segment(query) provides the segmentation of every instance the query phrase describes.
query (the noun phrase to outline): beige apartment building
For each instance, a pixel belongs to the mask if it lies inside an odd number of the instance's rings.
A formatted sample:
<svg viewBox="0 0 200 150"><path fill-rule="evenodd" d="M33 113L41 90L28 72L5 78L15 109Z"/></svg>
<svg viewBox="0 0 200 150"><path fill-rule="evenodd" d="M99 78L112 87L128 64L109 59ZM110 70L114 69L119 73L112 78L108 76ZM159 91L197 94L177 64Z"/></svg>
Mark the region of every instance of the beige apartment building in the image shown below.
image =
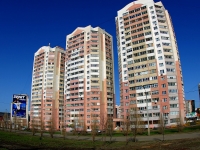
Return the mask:
<svg viewBox="0 0 200 150"><path fill-rule="evenodd" d="M165 125L168 126L175 124L178 117L183 120L185 116L184 102L184 89L181 66L180 58L173 26L172 23L171 18L161 1L156 3L152 0L137 0L128 4L117 12L116 23L117 36L118 54L118 62L120 81L120 100L121 114L120 119L123 120L128 118L131 112L131 108L138 108L141 118L145 123L145 127L158 127L160 117L158 116L163 115L165 121Z"/></svg>
<svg viewBox="0 0 200 150"><path fill-rule="evenodd" d="M49 46L43 46L35 53L34 58L33 70L32 81L31 97L30 120L30 124L33 128L33 125L39 129L42 127L47 130L48 130L52 125L55 130L59 130L62 122L63 120L64 114L63 110L64 106L63 100L64 102L64 85L65 57L65 53L64 49L57 46L53 48Z"/></svg>
<svg viewBox="0 0 200 150"><path fill-rule="evenodd" d="M81 128L85 127L87 130L91 130L91 126L95 121L99 125L102 119L108 117L113 117L115 110L115 98L114 75L114 66L113 45L112 36L104 30L98 27L86 26L88 27L79 27L74 30L71 34L67 35L66 42L65 82L64 92L65 94L65 123L68 127L73 124Z"/></svg>

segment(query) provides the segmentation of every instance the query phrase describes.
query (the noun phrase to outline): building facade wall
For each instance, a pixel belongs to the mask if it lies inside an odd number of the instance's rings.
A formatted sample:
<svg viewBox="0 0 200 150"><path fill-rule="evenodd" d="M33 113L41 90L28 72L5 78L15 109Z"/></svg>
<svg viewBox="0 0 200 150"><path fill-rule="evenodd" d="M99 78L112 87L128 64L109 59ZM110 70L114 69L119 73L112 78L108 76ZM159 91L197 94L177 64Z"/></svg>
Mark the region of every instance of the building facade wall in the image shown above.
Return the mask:
<svg viewBox="0 0 200 150"><path fill-rule="evenodd" d="M65 124L68 125L73 124L78 125L81 121L87 129L91 129L91 126L95 119L99 123L102 118L109 116L113 117L115 104L114 81L114 72L113 53L112 36L100 28L99 27L93 28L90 26L83 28L78 28L71 34L67 35L66 42L66 57L65 92Z"/></svg>
<svg viewBox="0 0 200 150"><path fill-rule="evenodd" d="M116 27L118 50L118 61L120 81L120 102L122 113L121 119L126 119L129 115L131 107L137 107L140 111L143 120L147 122L147 115L149 115L149 121L151 126L157 127L160 114L165 115L165 124L170 125L175 123L176 118L180 118L183 120L185 116L184 102L184 91L182 75L181 66L175 35L170 16L167 10L166 10L161 2L156 3L152 0L138 0L127 5L119 11L116 20ZM149 110L149 114L147 114L147 109Z"/></svg>
<svg viewBox="0 0 200 150"><path fill-rule="evenodd" d="M57 130L59 130L61 121L62 121L63 115L64 114L63 110L64 90L64 79L65 65L65 52L63 48L57 47L52 48L49 46L43 46L35 53L34 60L33 68L32 83L31 95L30 124L33 124L39 128L43 125L45 129L49 129L52 127Z"/></svg>

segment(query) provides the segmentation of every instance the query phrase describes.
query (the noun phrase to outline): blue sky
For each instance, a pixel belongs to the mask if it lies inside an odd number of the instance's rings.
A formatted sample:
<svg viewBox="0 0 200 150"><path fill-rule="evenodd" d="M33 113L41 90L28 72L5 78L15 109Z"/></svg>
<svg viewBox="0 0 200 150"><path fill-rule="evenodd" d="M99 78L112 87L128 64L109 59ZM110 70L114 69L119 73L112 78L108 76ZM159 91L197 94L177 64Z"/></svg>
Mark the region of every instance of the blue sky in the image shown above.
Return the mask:
<svg viewBox="0 0 200 150"><path fill-rule="evenodd" d="M84 0L69 1L67 0L53 0L49 1L45 0L0 0L0 50L1 48L0 59L1 68L0 77L0 111L10 110L10 103L12 100L12 94L24 93L31 94L31 80L33 60L34 53L42 46L48 45L50 42L52 47L57 45L65 48L65 41L66 35L71 33L78 27L84 27L90 25L94 27L99 26L104 29L112 35L114 40L114 44L116 91L116 100L119 105L119 85L117 59L117 52L115 26L115 16L117 15L117 11L132 1L130 0L117 0L113 1L109 0ZM199 107L199 101L197 87L200 80L200 71L199 58L200 54L199 45L199 40L200 28L198 27L200 16L199 1L195 0L191 2L185 0L179 1L162 0L163 3L171 15L178 43L182 66L185 90L186 94L186 99L193 99L197 101L196 103Z"/></svg>

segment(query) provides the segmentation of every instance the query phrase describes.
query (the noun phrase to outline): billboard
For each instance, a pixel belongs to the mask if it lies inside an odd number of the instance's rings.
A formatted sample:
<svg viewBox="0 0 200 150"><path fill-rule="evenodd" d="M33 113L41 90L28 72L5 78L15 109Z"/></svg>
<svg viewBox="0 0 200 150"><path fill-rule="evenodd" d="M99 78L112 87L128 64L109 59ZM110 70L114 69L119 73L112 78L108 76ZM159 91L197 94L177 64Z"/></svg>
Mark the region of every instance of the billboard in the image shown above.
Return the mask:
<svg viewBox="0 0 200 150"><path fill-rule="evenodd" d="M26 118L27 114L26 115L27 111L27 99L28 99L27 95L17 94L13 94L13 99L12 104L11 108L12 106L12 117L25 118Z"/></svg>

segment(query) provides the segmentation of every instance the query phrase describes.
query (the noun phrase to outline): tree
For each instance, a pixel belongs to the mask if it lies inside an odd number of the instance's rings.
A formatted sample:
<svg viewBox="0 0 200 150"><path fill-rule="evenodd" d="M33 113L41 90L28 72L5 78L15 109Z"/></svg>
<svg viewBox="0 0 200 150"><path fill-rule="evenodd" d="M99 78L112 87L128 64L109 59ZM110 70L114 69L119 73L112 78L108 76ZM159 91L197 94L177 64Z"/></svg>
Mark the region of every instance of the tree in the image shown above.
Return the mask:
<svg viewBox="0 0 200 150"><path fill-rule="evenodd" d="M181 112L179 112L179 114L176 119L177 124L177 128L178 132L182 132L184 128L184 124L183 120L181 116Z"/></svg>
<svg viewBox="0 0 200 150"><path fill-rule="evenodd" d="M105 135L106 131L105 133L107 126L107 115L105 114L101 114L100 117L100 128L103 135L102 137L102 141L106 141L106 133Z"/></svg>
<svg viewBox="0 0 200 150"><path fill-rule="evenodd" d="M136 142L136 138L137 134L141 131L143 127L142 123L141 116L139 113L139 111L137 107L133 107L135 108L131 108L130 120L131 122L130 121L131 125L130 124L131 128L134 138L133 140Z"/></svg>
<svg viewBox="0 0 200 150"><path fill-rule="evenodd" d="M131 123L130 120L130 116L127 116L127 118L125 118L122 124L123 124L123 128L122 132L123 130L123 135L126 136L126 141L128 145L128 140L127 136L129 135L130 131L130 127Z"/></svg>
<svg viewBox="0 0 200 150"><path fill-rule="evenodd" d="M95 142L95 138L97 134L98 130L98 122L97 118L95 114L92 114L91 117L92 117L91 122L91 127L92 131L91 132L93 144Z"/></svg>
<svg viewBox="0 0 200 150"><path fill-rule="evenodd" d="M53 117L51 117L50 121L50 125L49 132L52 139L55 132L55 129Z"/></svg>
<svg viewBox="0 0 200 150"><path fill-rule="evenodd" d="M44 138L43 137L44 127L44 122L42 116L40 118L40 139Z"/></svg>
<svg viewBox="0 0 200 150"><path fill-rule="evenodd" d="M10 120L9 125L9 130L11 133L12 129L12 122Z"/></svg>
<svg viewBox="0 0 200 150"><path fill-rule="evenodd" d="M84 135L86 135L87 131L86 130L86 126L85 121L83 117L79 117L78 124L80 128L81 129L79 129L81 134Z"/></svg>
<svg viewBox="0 0 200 150"><path fill-rule="evenodd" d="M13 118L14 120L14 128L16 132L17 124L17 116L16 111Z"/></svg>
<svg viewBox="0 0 200 150"><path fill-rule="evenodd" d="M4 113L3 117L5 129L8 129L8 114L6 113Z"/></svg>
<svg viewBox="0 0 200 150"><path fill-rule="evenodd" d="M160 132L163 136L163 142L164 140L165 126L165 122L163 114L160 114L159 127L158 125L159 134Z"/></svg>
<svg viewBox="0 0 200 150"><path fill-rule="evenodd" d="M33 117L31 121L31 127L32 135L34 136L36 133L36 123L35 125L36 121L35 123L35 117Z"/></svg>
<svg viewBox="0 0 200 150"><path fill-rule="evenodd" d="M22 120L23 119L17 118L17 129L20 130L21 130L21 126Z"/></svg>
<svg viewBox="0 0 200 150"><path fill-rule="evenodd" d="M110 137L110 141L111 143L113 132L113 120L112 116L108 116L107 118L106 125L106 134Z"/></svg>

